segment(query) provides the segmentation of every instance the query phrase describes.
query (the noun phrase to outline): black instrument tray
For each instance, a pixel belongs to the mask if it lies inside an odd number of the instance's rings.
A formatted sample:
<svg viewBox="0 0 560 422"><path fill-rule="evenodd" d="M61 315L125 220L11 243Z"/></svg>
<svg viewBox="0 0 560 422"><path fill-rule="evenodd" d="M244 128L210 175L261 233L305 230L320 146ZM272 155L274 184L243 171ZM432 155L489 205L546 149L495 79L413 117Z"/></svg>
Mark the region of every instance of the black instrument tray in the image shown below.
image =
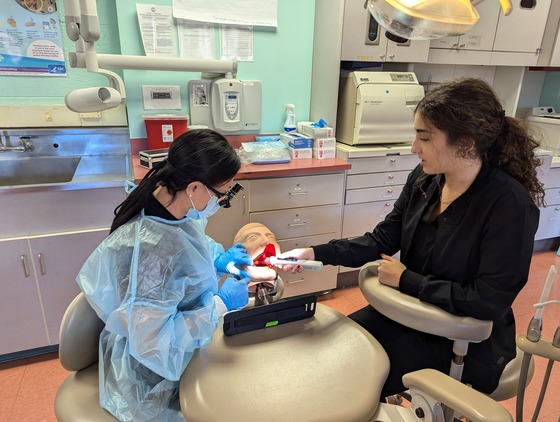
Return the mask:
<svg viewBox="0 0 560 422"><path fill-rule="evenodd" d="M317 298L315 295L306 295L295 298L283 300L272 304L229 312L224 314L223 331L226 336L230 336L238 334L266 328L311 317L315 314Z"/></svg>

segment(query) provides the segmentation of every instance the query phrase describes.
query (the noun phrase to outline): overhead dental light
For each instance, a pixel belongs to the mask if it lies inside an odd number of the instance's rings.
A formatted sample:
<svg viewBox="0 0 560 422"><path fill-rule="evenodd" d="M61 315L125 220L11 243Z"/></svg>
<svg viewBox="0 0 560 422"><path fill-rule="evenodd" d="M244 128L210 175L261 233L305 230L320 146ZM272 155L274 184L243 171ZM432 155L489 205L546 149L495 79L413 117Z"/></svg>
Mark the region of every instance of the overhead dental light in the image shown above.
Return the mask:
<svg viewBox="0 0 560 422"><path fill-rule="evenodd" d="M387 37L396 42L404 42L408 40L424 40L463 35L473 27L479 19L479 15L474 6L484 0L367 0L368 8L371 14L380 25L387 30ZM511 12L511 0L499 0L505 16Z"/></svg>
<svg viewBox="0 0 560 422"><path fill-rule="evenodd" d="M236 61L226 60L189 59L167 57L137 56L130 55L97 54L94 43L100 39L100 26L97 11L96 0L64 0L64 6L66 22L66 31L70 40L75 42L76 52L69 52L70 67L87 69L87 71L104 75L109 81L111 87L97 87L78 89L66 94L65 103L70 110L81 113L101 111L113 108L125 102L126 94L124 82L118 74L104 68L113 68L139 70L192 71L206 72L234 76L237 72L237 65Z"/></svg>

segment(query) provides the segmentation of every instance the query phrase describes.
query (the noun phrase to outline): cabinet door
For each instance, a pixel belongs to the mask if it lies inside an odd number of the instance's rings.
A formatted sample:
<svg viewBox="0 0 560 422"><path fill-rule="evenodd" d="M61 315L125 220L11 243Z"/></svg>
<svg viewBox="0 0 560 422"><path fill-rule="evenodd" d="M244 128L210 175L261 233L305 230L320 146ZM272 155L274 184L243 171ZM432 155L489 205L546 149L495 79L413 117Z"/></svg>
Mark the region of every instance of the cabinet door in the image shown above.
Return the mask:
<svg viewBox="0 0 560 422"><path fill-rule="evenodd" d="M16 239L18 240L0 241L0 266L1 270L0 287L0 355L40 347L47 346L48 342L43 313L35 276L28 239Z"/></svg>
<svg viewBox="0 0 560 422"><path fill-rule="evenodd" d="M206 227L206 234L219 243L226 249L233 245L233 240L238 230L244 225L249 222L249 207L250 185L249 181L240 181L244 189L232 198L230 208L220 210L215 215L208 219L208 224Z"/></svg>
<svg viewBox="0 0 560 422"><path fill-rule="evenodd" d="M475 6L480 16L479 20L469 32L459 37L446 37L439 39L435 39L430 42L430 48L459 49L483 51L491 51L493 46L496 30L498 24L499 16L501 12L500 4L496 1L487 1Z"/></svg>
<svg viewBox="0 0 560 422"><path fill-rule="evenodd" d="M386 62L427 62L429 53L430 41L428 40L409 40L404 43L396 43L389 40L387 41Z"/></svg>
<svg viewBox="0 0 560 422"><path fill-rule="evenodd" d="M540 0L535 2L536 4L534 8L523 8L520 2L516 2L510 15L506 16L500 15L493 47L493 51L514 52L524 52L535 53L540 49L550 7L551 0Z"/></svg>
<svg viewBox="0 0 560 422"><path fill-rule="evenodd" d="M560 236L560 206L554 205L540 208L540 216L538 229L535 235L535 240L548 239Z"/></svg>
<svg viewBox="0 0 560 422"><path fill-rule="evenodd" d="M380 62L385 61L387 45L388 41L384 34L385 30L375 21L365 6L364 2L352 0L346 0L344 8L343 29L342 37L341 60L356 61L371 61Z"/></svg>
<svg viewBox="0 0 560 422"><path fill-rule="evenodd" d="M30 240L40 293L43 304L50 345L58 344L60 324L67 307L80 291L75 279L84 262L95 249L109 233L108 229L94 231L80 232L49 236L34 237Z"/></svg>
<svg viewBox="0 0 560 422"><path fill-rule="evenodd" d="M344 208L343 227L342 238L348 238L360 236L367 232L371 232L379 222L383 221L387 215L393 208L395 200L385 201L371 202L347 205Z"/></svg>

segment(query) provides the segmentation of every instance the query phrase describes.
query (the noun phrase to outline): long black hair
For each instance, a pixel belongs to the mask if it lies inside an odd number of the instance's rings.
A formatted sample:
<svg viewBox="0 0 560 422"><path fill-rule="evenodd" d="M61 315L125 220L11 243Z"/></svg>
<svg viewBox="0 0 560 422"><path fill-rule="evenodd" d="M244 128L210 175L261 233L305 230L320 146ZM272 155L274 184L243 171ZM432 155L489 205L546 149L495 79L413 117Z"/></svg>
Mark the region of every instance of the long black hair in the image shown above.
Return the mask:
<svg viewBox="0 0 560 422"><path fill-rule="evenodd" d="M174 199L177 193L185 189L191 182L198 181L209 187L221 185L234 177L241 167L240 161L234 149L223 136L213 130L205 129L190 130L179 136L171 143L167 159L159 163L149 171L139 184L122 203L117 206L114 212L115 216L111 228L112 232L135 217L147 204L155 189L160 186L165 186Z"/></svg>
<svg viewBox="0 0 560 422"><path fill-rule="evenodd" d="M462 78L443 84L429 92L418 104L415 111L423 118L447 134L448 144L456 147L466 157L480 157L482 161L501 169L519 181L527 190L539 207L544 204L544 187L537 177L537 167L541 164L534 153L539 144L530 134L522 122L515 118L506 116L501 104L493 90L485 81L475 78Z"/></svg>

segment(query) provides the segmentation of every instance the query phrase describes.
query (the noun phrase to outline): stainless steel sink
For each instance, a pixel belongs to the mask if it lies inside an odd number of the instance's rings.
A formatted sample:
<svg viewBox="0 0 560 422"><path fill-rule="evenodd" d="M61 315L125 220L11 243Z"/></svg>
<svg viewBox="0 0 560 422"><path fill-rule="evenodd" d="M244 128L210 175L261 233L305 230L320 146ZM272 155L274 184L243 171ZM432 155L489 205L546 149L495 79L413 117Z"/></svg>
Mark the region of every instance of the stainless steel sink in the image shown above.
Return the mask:
<svg viewBox="0 0 560 422"><path fill-rule="evenodd" d="M71 181L82 157L70 156L25 157L19 158L9 158L3 159L0 155L0 186L28 185L35 184L61 183Z"/></svg>

